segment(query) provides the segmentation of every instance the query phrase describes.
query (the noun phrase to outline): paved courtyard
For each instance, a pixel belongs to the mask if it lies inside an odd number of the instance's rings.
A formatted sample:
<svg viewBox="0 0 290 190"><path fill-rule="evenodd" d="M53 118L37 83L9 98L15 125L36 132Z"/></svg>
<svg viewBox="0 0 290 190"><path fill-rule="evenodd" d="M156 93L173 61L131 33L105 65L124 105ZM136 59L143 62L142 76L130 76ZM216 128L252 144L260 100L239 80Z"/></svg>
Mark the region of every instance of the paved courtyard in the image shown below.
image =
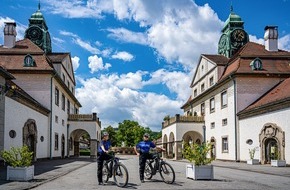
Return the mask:
<svg viewBox="0 0 290 190"><path fill-rule="evenodd" d="M248 165L244 163L238 163L215 161L214 163L214 181L203 180L195 181L191 179L187 179L185 175L185 167L188 163L185 161L167 161L174 167L176 174L176 180L174 184L170 185L163 183L159 175L154 176L152 180L147 181L143 184L140 184L138 170L138 156L121 156L122 160L121 161L127 168L129 172L129 183L126 189L210 189L259 189L263 190L274 189L283 189L288 190L290 186L290 167L278 168L267 165ZM0 189L6 190L13 189L55 190L83 190L100 189L105 190L120 189L113 183L113 179L110 179L109 183L103 186L97 185L97 179L96 172L97 166L96 162L90 162L81 160L57 166L58 172L49 171L36 176L36 180L33 182L13 182L0 185ZM70 172L67 168L71 168ZM41 175L43 179L39 179Z"/></svg>

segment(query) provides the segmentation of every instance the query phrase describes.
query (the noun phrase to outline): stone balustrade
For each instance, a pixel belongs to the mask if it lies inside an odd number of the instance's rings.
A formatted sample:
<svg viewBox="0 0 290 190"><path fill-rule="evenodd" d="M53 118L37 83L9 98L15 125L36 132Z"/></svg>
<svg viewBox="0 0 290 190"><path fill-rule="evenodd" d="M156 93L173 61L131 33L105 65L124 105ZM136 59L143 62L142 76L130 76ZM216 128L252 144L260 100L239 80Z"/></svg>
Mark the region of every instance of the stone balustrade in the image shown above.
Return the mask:
<svg viewBox="0 0 290 190"><path fill-rule="evenodd" d="M195 122L199 123L200 122L204 122L204 116L182 116L179 114L177 114L173 117L169 118L169 119L164 121L163 123L162 121L162 128L165 128L172 124L176 123L187 122Z"/></svg>

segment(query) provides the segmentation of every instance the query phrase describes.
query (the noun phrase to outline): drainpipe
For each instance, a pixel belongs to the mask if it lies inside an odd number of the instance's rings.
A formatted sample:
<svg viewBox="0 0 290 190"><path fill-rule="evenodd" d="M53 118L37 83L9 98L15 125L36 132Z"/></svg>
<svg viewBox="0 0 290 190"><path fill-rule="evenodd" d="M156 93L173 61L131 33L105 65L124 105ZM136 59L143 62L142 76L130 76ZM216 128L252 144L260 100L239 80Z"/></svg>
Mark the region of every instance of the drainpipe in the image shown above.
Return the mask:
<svg viewBox="0 0 290 190"><path fill-rule="evenodd" d="M236 81L230 74L230 78L233 82L234 86L234 114L235 120L234 125L235 125L234 129L235 137L235 161L237 161L237 157L238 157L237 153L238 149L238 142L237 137L238 139L237 132L237 109L236 111L237 107L237 100L236 93L237 95L236 90Z"/></svg>
<svg viewBox="0 0 290 190"><path fill-rule="evenodd" d="M50 86L51 84L50 95L50 111L51 109L50 118L50 159L52 159L52 130L53 132L52 127L53 129L52 122L53 118L52 113L53 109L52 111L53 100L52 102L53 92L52 94L53 88L53 82L52 82L54 77L58 74L55 72L51 78L51 82Z"/></svg>
<svg viewBox="0 0 290 190"><path fill-rule="evenodd" d="M203 142L206 143L206 127L207 126L203 125Z"/></svg>
<svg viewBox="0 0 290 190"><path fill-rule="evenodd" d="M53 91L52 84L53 84L52 81L54 77L53 75L51 78L51 82L50 97L50 101L51 99L50 103L51 107L50 105L51 109L49 110L51 110L50 115L50 159L52 159L52 102L53 104L52 97L52 89Z"/></svg>

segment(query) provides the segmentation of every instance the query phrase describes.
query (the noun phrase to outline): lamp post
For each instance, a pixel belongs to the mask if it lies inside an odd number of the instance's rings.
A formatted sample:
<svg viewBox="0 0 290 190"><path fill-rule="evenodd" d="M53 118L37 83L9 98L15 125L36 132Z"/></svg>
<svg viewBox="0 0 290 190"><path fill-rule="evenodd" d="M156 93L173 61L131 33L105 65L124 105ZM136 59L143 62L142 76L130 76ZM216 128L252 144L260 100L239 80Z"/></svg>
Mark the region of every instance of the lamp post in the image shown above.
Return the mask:
<svg viewBox="0 0 290 190"><path fill-rule="evenodd" d="M206 140L206 127L207 126L203 125L203 141L205 144Z"/></svg>

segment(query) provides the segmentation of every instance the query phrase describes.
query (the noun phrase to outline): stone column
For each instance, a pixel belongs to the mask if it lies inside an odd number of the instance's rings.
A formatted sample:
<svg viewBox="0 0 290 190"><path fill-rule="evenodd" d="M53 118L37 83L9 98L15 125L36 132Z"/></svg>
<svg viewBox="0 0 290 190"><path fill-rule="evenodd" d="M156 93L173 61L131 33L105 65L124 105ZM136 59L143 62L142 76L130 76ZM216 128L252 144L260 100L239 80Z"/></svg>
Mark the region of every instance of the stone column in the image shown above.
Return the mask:
<svg viewBox="0 0 290 190"><path fill-rule="evenodd" d="M80 141L74 141L74 156L79 157L80 155L79 142Z"/></svg>
<svg viewBox="0 0 290 190"><path fill-rule="evenodd" d="M175 160L181 160L182 158L182 150L183 152L182 147L182 141L176 141L175 144L175 149L176 155L175 156Z"/></svg>
<svg viewBox="0 0 290 190"><path fill-rule="evenodd" d="M91 139L90 142L90 158L92 159L96 159L97 157L97 147L98 149L97 143L97 139Z"/></svg>

